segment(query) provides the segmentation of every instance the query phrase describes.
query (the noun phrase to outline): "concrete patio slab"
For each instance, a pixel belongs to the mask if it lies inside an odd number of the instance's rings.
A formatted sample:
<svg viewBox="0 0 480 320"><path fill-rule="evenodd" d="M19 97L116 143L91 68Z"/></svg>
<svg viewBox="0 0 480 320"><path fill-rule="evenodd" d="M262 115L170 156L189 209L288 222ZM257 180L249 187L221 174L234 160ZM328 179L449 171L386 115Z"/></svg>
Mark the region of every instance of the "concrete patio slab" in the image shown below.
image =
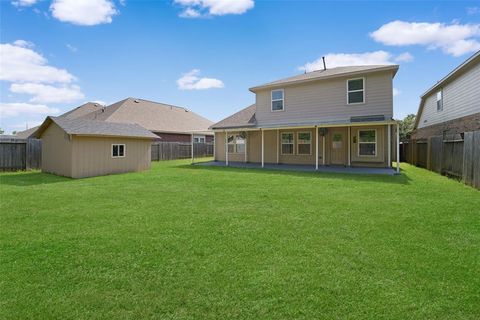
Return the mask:
<svg viewBox="0 0 480 320"><path fill-rule="evenodd" d="M263 169L274 170L296 171L309 172L343 173L358 174L370 174L393 175L397 174L394 168L377 168L357 167L335 166L319 166L318 170L315 170L315 167L311 165L301 165L279 164L265 164ZM262 169L261 164L257 163L229 162L228 167L241 168ZM226 167L226 163L221 161L211 161L207 162L203 162L195 163L192 165Z"/></svg>

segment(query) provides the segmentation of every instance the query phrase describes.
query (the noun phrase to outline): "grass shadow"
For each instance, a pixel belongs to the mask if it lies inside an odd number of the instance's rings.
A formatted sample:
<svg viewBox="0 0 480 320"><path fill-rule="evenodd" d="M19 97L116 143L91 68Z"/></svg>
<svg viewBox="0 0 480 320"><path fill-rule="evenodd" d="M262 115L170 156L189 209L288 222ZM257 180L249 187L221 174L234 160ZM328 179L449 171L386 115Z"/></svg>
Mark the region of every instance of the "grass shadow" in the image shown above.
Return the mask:
<svg viewBox="0 0 480 320"><path fill-rule="evenodd" d="M219 172L220 171L236 172L237 173L247 172L251 173L253 172L271 175L277 175L301 177L315 179L320 179L324 178L335 179L346 181L357 181L378 182L392 184L400 184L405 185L410 184L411 179L406 174L394 175L370 174L349 173L317 172L295 171L285 170L279 169L253 168L226 167L216 166L183 164L176 166L177 168L193 170L206 170Z"/></svg>
<svg viewBox="0 0 480 320"><path fill-rule="evenodd" d="M27 172L20 172L4 174L0 174L0 185L23 186L28 186L46 184L58 183L63 182L72 181L72 179L51 174L39 172L25 171Z"/></svg>

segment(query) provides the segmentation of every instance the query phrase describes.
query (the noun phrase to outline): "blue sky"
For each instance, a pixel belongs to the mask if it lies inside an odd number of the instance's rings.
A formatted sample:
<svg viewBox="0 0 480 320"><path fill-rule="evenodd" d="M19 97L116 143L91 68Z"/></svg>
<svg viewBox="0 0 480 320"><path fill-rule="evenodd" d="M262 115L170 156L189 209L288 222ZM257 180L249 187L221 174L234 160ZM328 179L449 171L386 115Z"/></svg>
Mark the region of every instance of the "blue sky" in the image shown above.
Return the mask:
<svg viewBox="0 0 480 320"><path fill-rule="evenodd" d="M186 107L216 122L254 102L254 96L247 88L269 81L301 73L305 65L309 71L317 68L316 60L327 54L327 66L370 63L400 63L400 69L394 81L395 90L394 111L397 118L416 112L421 94L442 77L480 48L480 1L362 2L215 0L137 1L83 0L24 0L8 1L2 0L0 34L2 43L0 76L1 92L1 128L9 132L38 124L46 115L64 112L87 101L101 101L109 104L127 97L137 97Z"/></svg>

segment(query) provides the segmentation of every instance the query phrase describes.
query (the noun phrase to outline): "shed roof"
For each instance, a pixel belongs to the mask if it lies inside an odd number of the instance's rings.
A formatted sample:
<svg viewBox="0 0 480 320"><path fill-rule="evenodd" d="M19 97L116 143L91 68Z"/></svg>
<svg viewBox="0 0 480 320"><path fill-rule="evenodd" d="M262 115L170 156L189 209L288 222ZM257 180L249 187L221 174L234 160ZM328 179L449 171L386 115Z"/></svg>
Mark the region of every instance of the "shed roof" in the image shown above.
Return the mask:
<svg viewBox="0 0 480 320"><path fill-rule="evenodd" d="M136 98L127 98L102 109L92 112L81 117L83 119L103 121L113 123L119 122L124 123L135 123L153 132L168 132L177 133L206 132L213 122L185 108Z"/></svg>
<svg viewBox="0 0 480 320"><path fill-rule="evenodd" d="M394 71L394 76L398 70L399 66L397 65L366 65L362 66L351 66L339 67L323 70L318 70L270 82L257 86L253 87L248 90L254 92L260 89L264 89L277 86L290 84L301 83L305 82L332 78L353 75L370 72L386 71L390 70Z"/></svg>
<svg viewBox="0 0 480 320"><path fill-rule="evenodd" d="M158 138L157 136L148 130L136 124L126 123L113 123L100 121L80 119L69 119L62 117L47 117L41 126L30 137L40 138L45 130L52 122L56 124L68 134L76 135L99 136L110 136L127 137L147 139L153 139Z"/></svg>

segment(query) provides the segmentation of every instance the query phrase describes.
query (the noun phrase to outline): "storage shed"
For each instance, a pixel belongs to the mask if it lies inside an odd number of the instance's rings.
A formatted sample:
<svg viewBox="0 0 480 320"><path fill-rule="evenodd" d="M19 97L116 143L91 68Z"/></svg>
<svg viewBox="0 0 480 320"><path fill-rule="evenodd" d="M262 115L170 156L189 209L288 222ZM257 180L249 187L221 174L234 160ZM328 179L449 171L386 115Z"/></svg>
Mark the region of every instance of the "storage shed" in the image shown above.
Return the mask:
<svg viewBox="0 0 480 320"><path fill-rule="evenodd" d="M100 121L77 119L69 119L57 117L47 117L41 126L29 137L42 139L42 171L68 177L78 178L146 170L150 168L151 160L151 141L158 137L138 124L114 123Z"/></svg>

